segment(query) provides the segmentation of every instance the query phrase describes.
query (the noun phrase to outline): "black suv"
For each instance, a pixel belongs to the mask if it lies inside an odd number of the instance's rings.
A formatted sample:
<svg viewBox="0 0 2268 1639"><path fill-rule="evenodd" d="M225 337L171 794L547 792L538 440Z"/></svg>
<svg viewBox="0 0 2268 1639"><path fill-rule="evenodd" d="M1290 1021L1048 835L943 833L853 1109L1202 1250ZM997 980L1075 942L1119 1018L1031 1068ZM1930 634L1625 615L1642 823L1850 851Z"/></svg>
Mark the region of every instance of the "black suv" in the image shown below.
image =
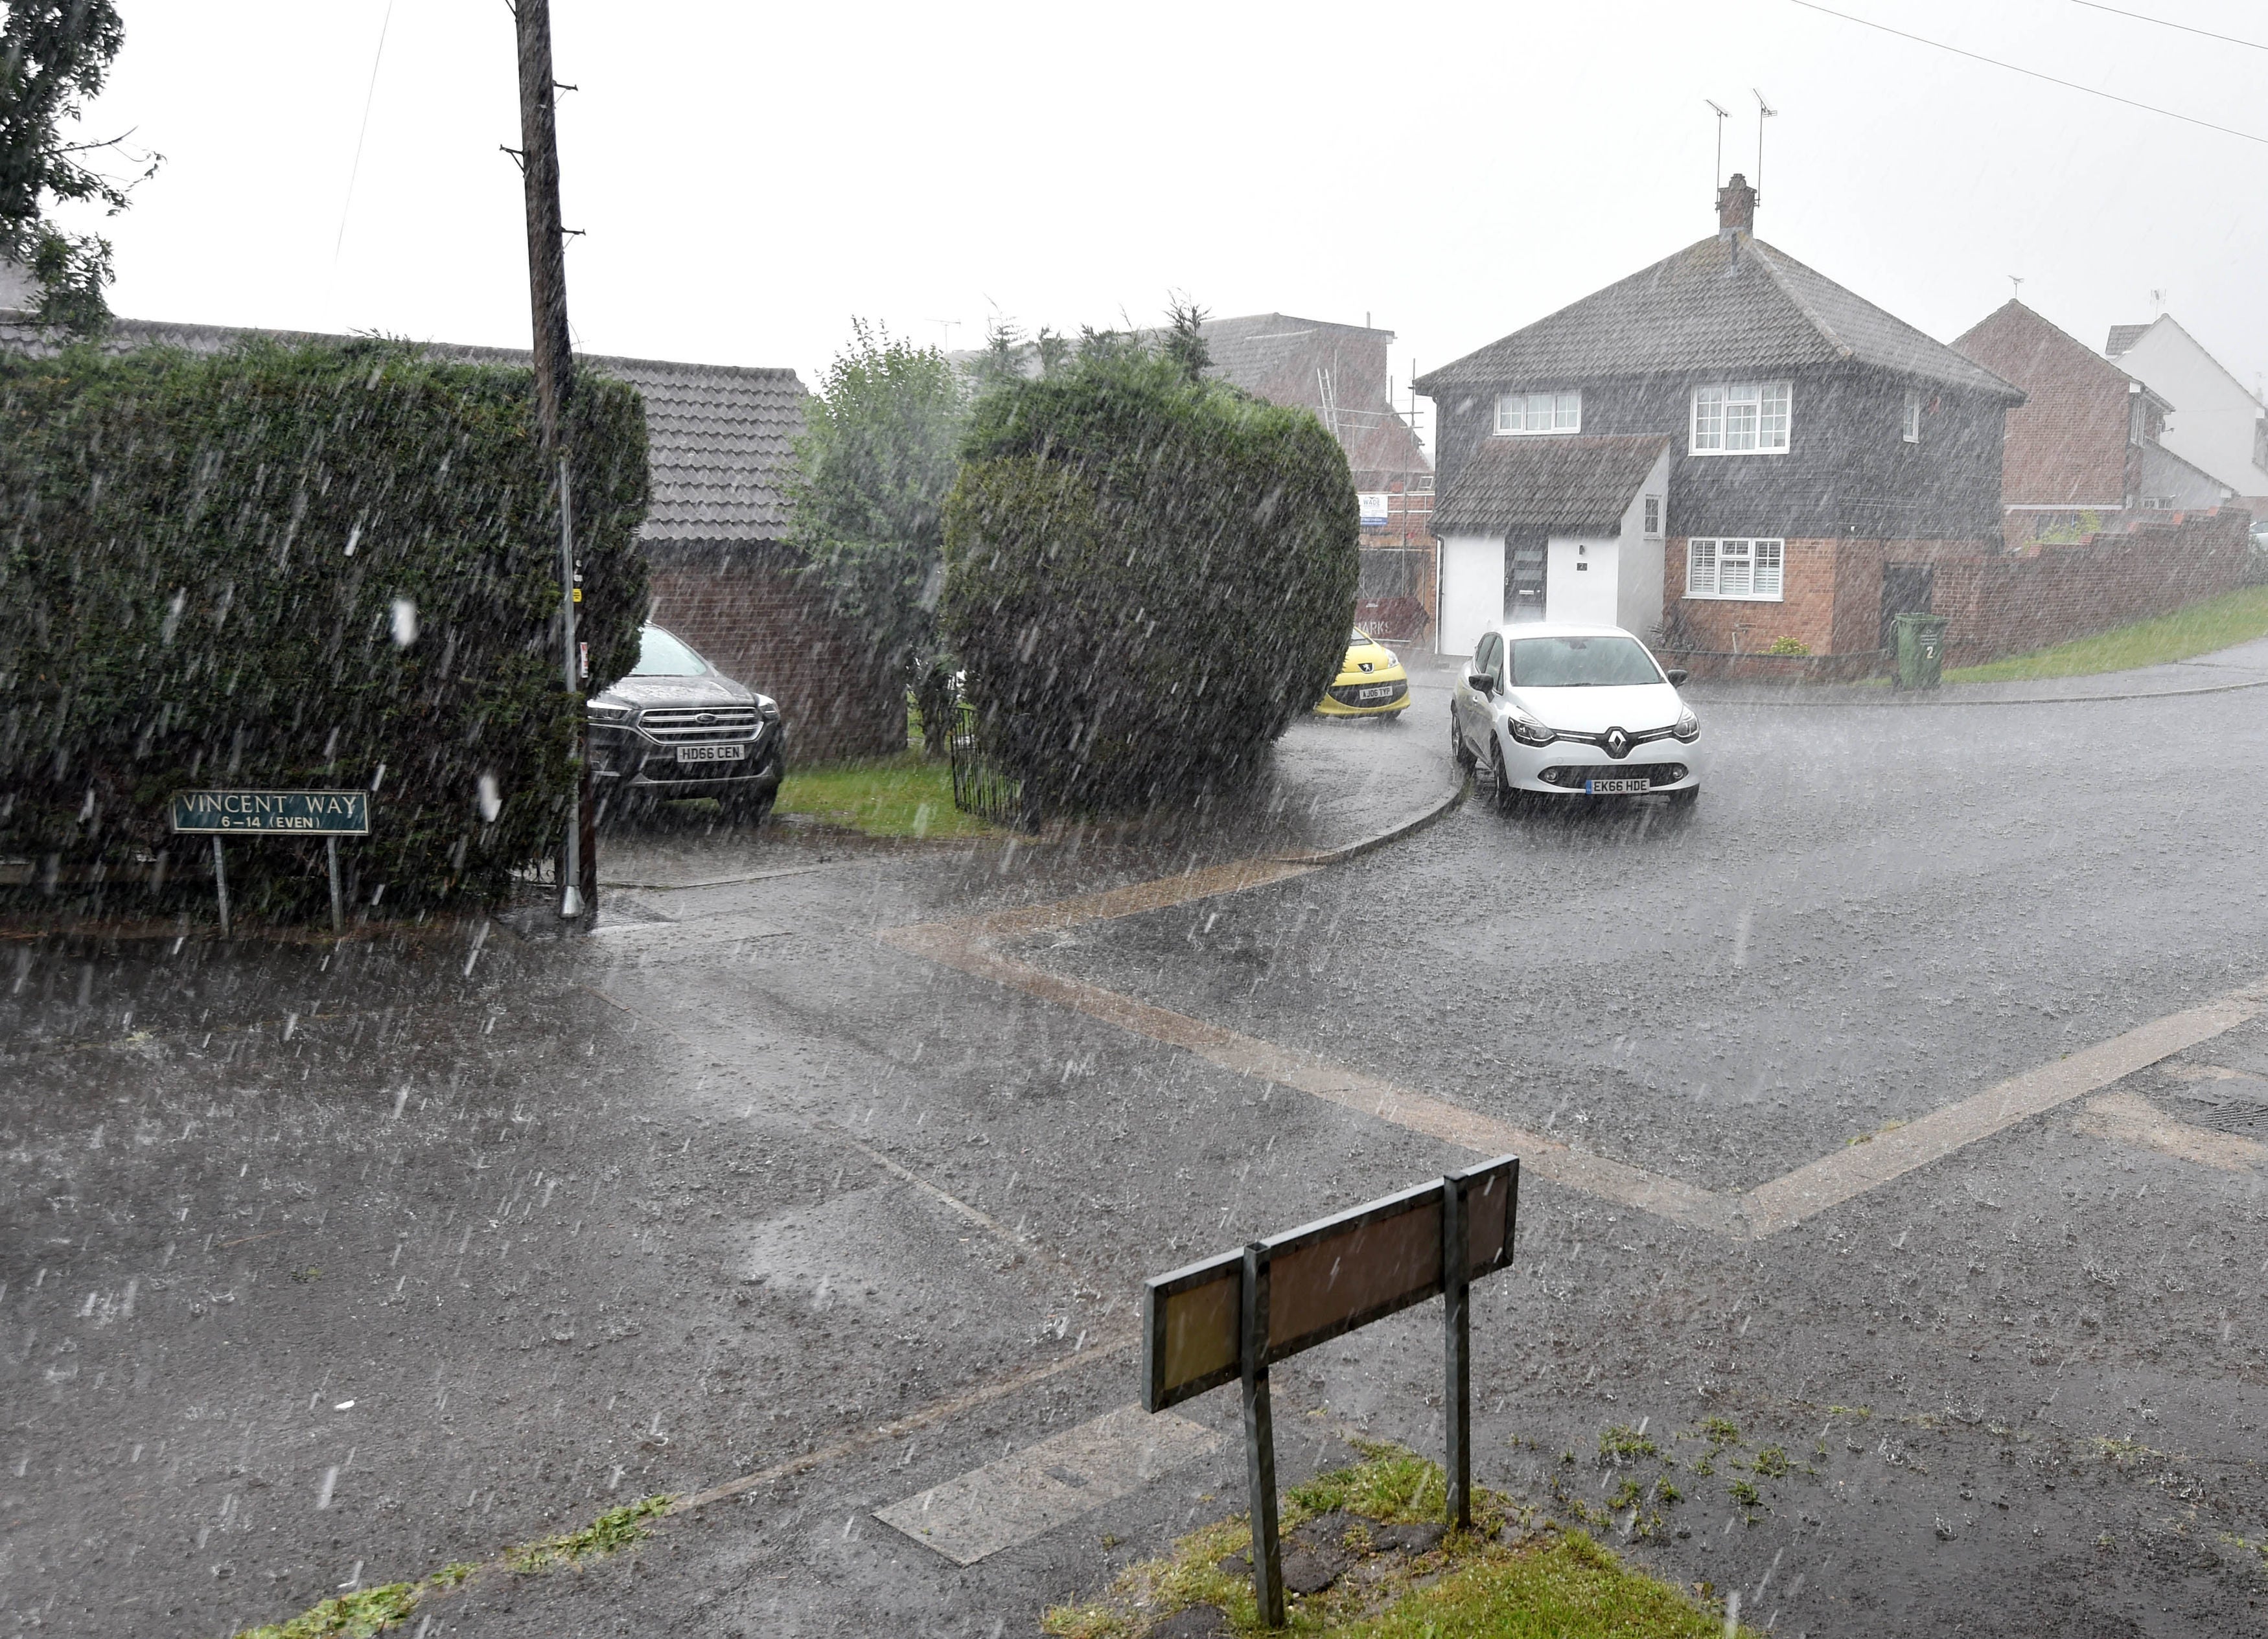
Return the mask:
<svg viewBox="0 0 2268 1639"><path fill-rule="evenodd" d="M728 818L758 823L770 812L783 774L784 729L777 702L725 676L679 637L651 623L643 629L641 656L633 671L587 702L593 771L600 799L617 811L663 800L711 797L721 801Z"/></svg>

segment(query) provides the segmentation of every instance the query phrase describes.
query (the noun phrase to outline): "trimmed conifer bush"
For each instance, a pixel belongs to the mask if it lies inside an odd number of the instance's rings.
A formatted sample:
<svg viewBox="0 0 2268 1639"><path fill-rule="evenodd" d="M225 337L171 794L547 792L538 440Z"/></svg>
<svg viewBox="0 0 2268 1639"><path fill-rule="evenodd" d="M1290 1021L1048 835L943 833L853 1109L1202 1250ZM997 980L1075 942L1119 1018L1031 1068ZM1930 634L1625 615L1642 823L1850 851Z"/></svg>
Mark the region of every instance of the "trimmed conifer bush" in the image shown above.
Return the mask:
<svg viewBox="0 0 2268 1639"><path fill-rule="evenodd" d="M206 871L204 842L169 834L168 799L181 788L370 790L372 835L342 845L356 900L394 908L497 898L511 871L555 849L563 829L572 720L560 681L557 494L537 439L529 371L435 362L402 345L297 348L259 345L210 357L155 349L112 357L84 347L49 359L0 359L0 856L32 860L36 880L147 881ZM574 518L585 592L579 620L595 690L634 665L646 600L644 562L635 544L648 487L644 405L628 386L584 376L571 399ZM321 846L264 838L230 845L232 890L249 908L282 915L327 898Z"/></svg>
<svg viewBox="0 0 2268 1639"><path fill-rule="evenodd" d="M962 661L987 753L1023 783L1027 805L1110 808L1186 800L1245 778L1292 720L1322 698L1344 653L1358 583L1359 511L1343 452L1311 412L1268 405L1219 383L1196 380L1169 358L1092 356L1048 378L1007 384L979 401L948 512L941 623Z"/></svg>

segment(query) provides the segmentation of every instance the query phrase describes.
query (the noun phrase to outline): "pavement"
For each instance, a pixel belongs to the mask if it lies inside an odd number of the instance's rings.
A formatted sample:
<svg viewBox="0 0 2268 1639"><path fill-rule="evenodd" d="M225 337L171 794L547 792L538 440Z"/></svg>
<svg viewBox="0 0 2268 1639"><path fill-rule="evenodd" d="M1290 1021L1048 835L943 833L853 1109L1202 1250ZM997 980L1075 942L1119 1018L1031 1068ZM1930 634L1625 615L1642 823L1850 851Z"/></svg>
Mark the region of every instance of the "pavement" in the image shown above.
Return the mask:
<svg viewBox="0 0 2268 1639"><path fill-rule="evenodd" d="M2268 639L2262 639L2184 661L2125 671L2073 677L2017 681L1946 683L1931 691L1900 691L1881 684L1783 686L1718 682L1694 682L1683 691L1696 704L1738 704L1810 709L1845 707L1913 709L1980 704L2051 704L2241 691L2268 685Z"/></svg>
<svg viewBox="0 0 2268 1639"><path fill-rule="evenodd" d="M649 1491L699 1498L641 1549L552 1577L484 1576L428 1608L420 1639L456 1634L1012 1635L1243 1501L1234 1396L1221 1390L1155 1421L1131 1414L1142 1277L1442 1172L1514 1133L1527 1156L1515 1265L1475 1293L1476 1471L1680 1583L1707 1582L1775 1634L2256 1633L2267 1586L2267 1047L2254 694L1979 702L1976 712L1823 713L1783 697L1705 702L1711 783L1690 824L1652 807L1514 817L1455 798L1438 679L1403 724L1300 723L1248 801L1142 830L920 845L661 827L610 845L603 926L581 941L434 929L333 948L21 942L0 1012L4 1118L0 1616L19 1631L216 1635L290 1615L331 1591L484 1559ZM1280 1460L1288 1482L1378 1437L1439 1450L1439 1311L1426 1305L1311 1352L1277 1372Z"/></svg>

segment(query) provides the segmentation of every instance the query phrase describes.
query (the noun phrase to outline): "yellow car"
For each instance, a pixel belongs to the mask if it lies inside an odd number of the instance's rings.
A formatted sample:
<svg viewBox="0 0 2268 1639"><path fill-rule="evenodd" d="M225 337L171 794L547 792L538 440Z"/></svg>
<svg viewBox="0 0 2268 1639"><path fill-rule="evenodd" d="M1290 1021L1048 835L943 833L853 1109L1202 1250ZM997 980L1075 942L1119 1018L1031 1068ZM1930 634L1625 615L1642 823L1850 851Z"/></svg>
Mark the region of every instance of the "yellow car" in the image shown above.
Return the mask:
<svg viewBox="0 0 2268 1639"><path fill-rule="evenodd" d="M1398 718L1410 704L1408 679L1402 664L1391 650L1373 640L1364 630L1355 628L1338 675L1314 709L1327 717Z"/></svg>

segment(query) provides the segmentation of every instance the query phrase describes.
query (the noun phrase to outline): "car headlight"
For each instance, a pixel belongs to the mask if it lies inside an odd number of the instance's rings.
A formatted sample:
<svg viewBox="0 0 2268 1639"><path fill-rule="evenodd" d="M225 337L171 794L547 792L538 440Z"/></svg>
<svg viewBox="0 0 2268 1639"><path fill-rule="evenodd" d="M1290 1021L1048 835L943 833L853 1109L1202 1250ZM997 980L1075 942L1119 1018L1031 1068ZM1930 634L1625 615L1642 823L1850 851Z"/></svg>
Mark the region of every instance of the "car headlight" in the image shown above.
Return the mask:
<svg viewBox="0 0 2268 1639"><path fill-rule="evenodd" d="M1699 730L1698 719L1690 708L1682 710L1679 717L1671 731L1674 737L1681 742L1690 743L1697 739Z"/></svg>
<svg viewBox="0 0 2268 1639"><path fill-rule="evenodd" d="M1518 712L1507 710L1506 725L1513 738L1520 743L1532 746L1546 746L1555 742L1557 738L1555 731L1542 724Z"/></svg>
<svg viewBox="0 0 2268 1639"><path fill-rule="evenodd" d="M758 695L755 702L761 719L767 723L775 723L780 720L781 713L778 706L775 701L769 697Z"/></svg>
<svg viewBox="0 0 2268 1639"><path fill-rule="evenodd" d="M595 704L588 704L586 708L586 716L591 723L601 724L618 724L629 722L635 715L633 709L622 706Z"/></svg>

